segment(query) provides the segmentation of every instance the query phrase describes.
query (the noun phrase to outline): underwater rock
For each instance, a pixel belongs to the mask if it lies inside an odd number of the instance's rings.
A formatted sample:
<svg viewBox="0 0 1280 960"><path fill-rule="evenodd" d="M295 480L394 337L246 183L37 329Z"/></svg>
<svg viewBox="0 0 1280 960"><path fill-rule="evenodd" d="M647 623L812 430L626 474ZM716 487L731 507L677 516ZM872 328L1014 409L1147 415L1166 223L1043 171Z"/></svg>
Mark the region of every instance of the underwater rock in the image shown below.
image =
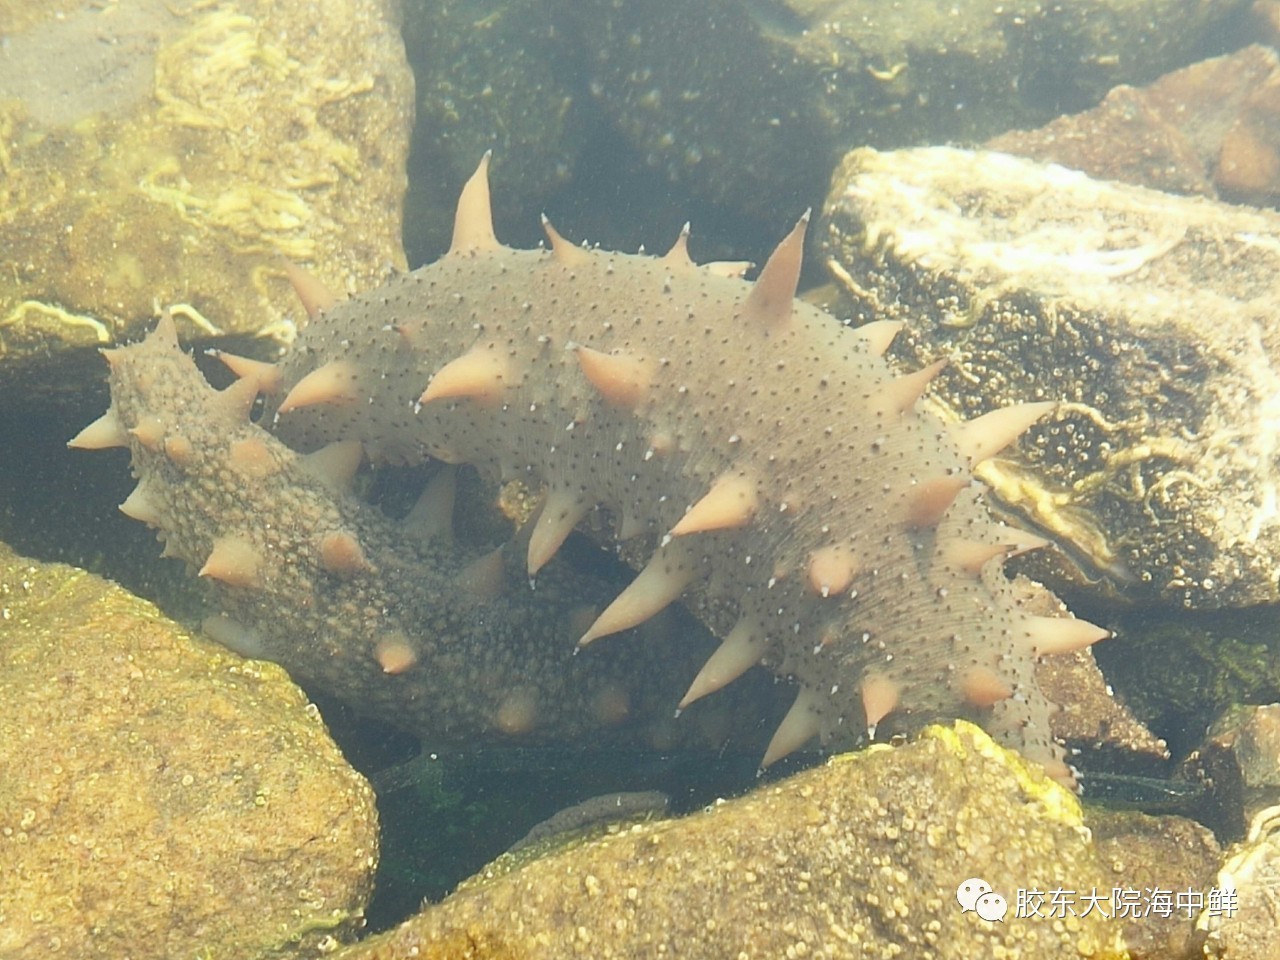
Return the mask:
<svg viewBox="0 0 1280 960"><path fill-rule="evenodd" d="M1099 859L1111 870L1114 888L1139 891L1207 891L1212 889L1222 852L1212 833L1199 823L1179 816L1150 816L1140 813L1091 810L1087 818ZM1140 910L1129 916L1112 920L1123 928L1123 938L1131 960L1170 960L1194 956L1196 912L1174 911L1168 916Z"/></svg>
<svg viewBox="0 0 1280 960"><path fill-rule="evenodd" d="M1074 796L968 723L951 727L931 727L917 740L894 750L880 745L858 754L837 756L821 766L678 820L647 822L540 860L454 895L395 929L338 953L343 960L387 960L412 957L535 958L669 956L846 958L928 956L942 960L994 956L1051 958L1118 957L1117 925L1099 914L1014 917L1016 889L1111 890L1111 879L1098 860ZM978 876L1009 901L1005 922L991 922L957 904L957 887Z"/></svg>
<svg viewBox="0 0 1280 960"><path fill-rule="evenodd" d="M387 0L170 4L157 0L81 5L70 11L41 4L42 15L10 18L11 0L0 5L6 29L0 71L0 244L11 267L0 276L0 354L5 365L0 402L69 390L67 377L50 375L49 354L70 347L111 343L138 331L138 322L164 308L203 333L261 333L289 339L296 310L279 258L312 264L334 290L363 289L378 281L389 265L401 265L400 210L412 107L412 81Z"/></svg>
<svg viewBox="0 0 1280 960"><path fill-rule="evenodd" d="M312 706L277 666L243 661L208 642L193 640L150 605L97 577L60 565L42 565L0 549L0 771L0 954L7 958L257 956L278 948L313 950L346 939L358 926L371 887L378 842L373 795L366 782L347 765Z"/></svg>
<svg viewBox="0 0 1280 960"><path fill-rule="evenodd" d="M1280 135L1275 134L1280 103L1280 59L1274 49L1255 44L1225 56L1205 60L1165 75L1148 87L1118 86L1094 109L1060 118L1037 130L1007 132L988 141L985 147L1080 170L1095 178L1119 181L1184 194L1202 195L1261 205L1274 204L1280 189Z"/></svg>
<svg viewBox="0 0 1280 960"><path fill-rule="evenodd" d="M1276 921L1280 892L1280 807L1273 806L1255 813L1245 840L1231 849L1231 855L1217 875L1216 888L1233 892L1231 912L1206 908L1197 922L1197 929L1205 936L1201 956L1223 960L1272 960L1280 954L1280 926Z"/></svg>
<svg viewBox="0 0 1280 960"><path fill-rule="evenodd" d="M924 148L890 153L853 150L836 174L820 238L829 265L851 299L854 319L900 317L909 323L894 349L910 365L944 354L953 361L930 387L940 406L965 419L1009 402L1062 398L1059 419L1033 428L1012 451L983 465L977 472L1006 507L1056 538L1089 579L1101 577L1128 597L1188 608L1234 607L1280 600L1280 482L1275 406L1280 390L1274 368L1280 341L1280 293L1274 279L1280 264L1280 215L1093 180L1083 174L998 153ZM1028 568L1041 577L1063 575L1031 563Z"/></svg>
<svg viewBox="0 0 1280 960"><path fill-rule="evenodd" d="M1104 0L1048 5L1027 2L887 3L864 0L721 0L691 4L590 0L570 5L584 51L583 68L594 101L647 164L700 197L771 221L793 214L821 193L823 181L844 150L863 145L886 147L942 141L979 141L1012 126L1035 126L1061 114L1091 107L1116 83L1144 83L1199 56L1215 29L1248 2L1206 4L1190 0Z"/></svg>
<svg viewBox="0 0 1280 960"><path fill-rule="evenodd" d="M1188 777L1211 783L1214 803L1212 818L1205 820L1226 838L1238 838L1245 833L1246 826L1259 810L1280 804L1280 703L1261 706L1238 706L1227 709L1210 727L1201 745L1189 756L1185 764Z"/></svg>

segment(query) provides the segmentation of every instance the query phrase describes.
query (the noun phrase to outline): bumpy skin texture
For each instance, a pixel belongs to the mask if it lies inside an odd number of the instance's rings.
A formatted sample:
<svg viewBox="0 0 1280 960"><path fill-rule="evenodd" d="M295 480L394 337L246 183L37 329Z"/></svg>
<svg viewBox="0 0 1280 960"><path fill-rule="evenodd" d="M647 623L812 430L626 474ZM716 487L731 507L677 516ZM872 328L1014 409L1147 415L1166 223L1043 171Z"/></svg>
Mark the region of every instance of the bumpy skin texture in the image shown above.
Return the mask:
<svg viewBox="0 0 1280 960"><path fill-rule="evenodd" d="M573 641L606 600L601 583L552 564L531 592L521 569L451 541L447 528L426 539L342 491L345 456L310 458L295 453L247 418L255 391L244 380L221 392L211 389L191 358L179 349L172 322L166 319L143 343L108 351L112 408L71 444L91 448L128 445L139 485L121 509L159 529L166 553L202 570L220 612L210 632L243 652L279 662L297 677L424 736L431 745L467 744L513 736L521 742L574 741L635 746L714 745L739 721L706 713L687 726L673 722L674 693L696 672L699 654L669 640L652 644L635 635L614 649L573 657Z"/></svg>
<svg viewBox="0 0 1280 960"><path fill-rule="evenodd" d="M882 332L855 331L793 297L803 228L783 242L754 285L692 264L681 240L668 256L658 259L570 247L551 230L549 251L505 249L492 236L484 164L460 200L453 249L439 261L328 309L307 327L278 372L280 384L267 410L281 438L302 450L357 437L375 461L416 462L428 457L472 464L493 479L517 478L550 490L539 552L551 552L575 521L603 518L617 529L630 557L639 543L653 558L638 579L583 637L584 643L635 622L682 594L727 639L702 693L726 683L755 661L794 681L801 692L765 756L768 763L819 733L826 742L859 740L868 731L909 728L935 717L969 717L1067 780L1070 776L1048 730L1050 706L1033 677L1035 656L1048 648L1044 623L1022 613L1001 569L1001 557L1025 541L988 517L957 431L913 405L928 376L896 377L880 358Z"/></svg>

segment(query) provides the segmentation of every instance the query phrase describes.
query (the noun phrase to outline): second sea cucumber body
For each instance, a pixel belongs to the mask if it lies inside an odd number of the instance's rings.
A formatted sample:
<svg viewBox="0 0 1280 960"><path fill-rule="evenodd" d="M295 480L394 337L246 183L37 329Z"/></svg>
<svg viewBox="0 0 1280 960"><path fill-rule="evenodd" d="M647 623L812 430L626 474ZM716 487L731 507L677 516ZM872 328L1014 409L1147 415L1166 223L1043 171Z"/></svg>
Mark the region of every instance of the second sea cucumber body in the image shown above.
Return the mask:
<svg viewBox="0 0 1280 960"><path fill-rule="evenodd" d="M549 250L506 249L493 237L483 163L460 202L453 247L441 260L325 310L306 328L278 371L277 395L268 408L280 436L302 450L357 438L376 462L416 462L429 457L474 465L492 479L518 479L548 491L530 538L528 570L533 577L576 526L608 523L628 556L649 556L638 577L582 636L584 644L634 625L683 595L724 639L681 703L712 693L758 662L797 684L798 696L764 758L769 763L817 735L840 743L940 717L971 717L1063 778L1070 775L1049 732L1049 705L1032 672L1037 656L1085 645L1104 633L1080 621L1024 614L1001 568L1004 557L1038 540L990 519L970 464L996 451L1046 411L1048 404L1016 408L953 426L914 405L936 368L897 376L880 357L893 331L883 324L853 330L795 297L805 222L783 241L754 284L717 265L695 267L682 239L662 258L575 248L549 228Z"/></svg>

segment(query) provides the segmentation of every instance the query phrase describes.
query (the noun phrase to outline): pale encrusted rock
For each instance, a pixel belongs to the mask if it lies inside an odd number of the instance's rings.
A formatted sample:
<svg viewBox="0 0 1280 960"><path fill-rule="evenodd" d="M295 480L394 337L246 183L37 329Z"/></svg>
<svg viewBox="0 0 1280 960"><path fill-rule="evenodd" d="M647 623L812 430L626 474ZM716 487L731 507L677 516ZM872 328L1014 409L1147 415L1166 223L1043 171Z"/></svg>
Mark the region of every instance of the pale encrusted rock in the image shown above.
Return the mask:
<svg viewBox="0 0 1280 960"><path fill-rule="evenodd" d="M4 396L65 388L65 379L49 375L48 353L128 338L159 308L172 307L186 330L268 333L287 339L298 307L278 261L281 257L309 265L336 291L373 287L389 266L402 264L400 217L412 106L412 82L389 0L322 0L316 3L239 0L225 4L172 4L151 0L102 4L40 5L41 16L17 15L22 2L0 1L0 21L6 24L4 56L0 58L0 241L9 268L0 277L0 355L5 362Z"/></svg>
<svg viewBox="0 0 1280 960"><path fill-rule="evenodd" d="M246 661L187 635L150 605L97 577L65 566L28 561L0 546L0 778L0 955L10 960L56 956L87 958L257 957L286 946L305 956L348 937L359 925L377 857L376 813L369 785L348 766L305 696L273 665Z"/></svg>
<svg viewBox="0 0 1280 960"><path fill-rule="evenodd" d="M1100 572L1132 596L1193 608L1234 607L1280 600L1280 487L1277 418L1280 294L1274 281L1280 262L1280 215L1090 179L1083 174L991 152L925 148L898 152L852 151L837 172L819 237L825 257L851 298L854 320L902 318L908 326L893 348L912 366L946 355L953 362L933 384L939 403L965 418L1013 401L1060 400L1059 410L1021 439L1016 452L988 462L977 471L1004 503L1047 530L1094 575Z"/></svg>

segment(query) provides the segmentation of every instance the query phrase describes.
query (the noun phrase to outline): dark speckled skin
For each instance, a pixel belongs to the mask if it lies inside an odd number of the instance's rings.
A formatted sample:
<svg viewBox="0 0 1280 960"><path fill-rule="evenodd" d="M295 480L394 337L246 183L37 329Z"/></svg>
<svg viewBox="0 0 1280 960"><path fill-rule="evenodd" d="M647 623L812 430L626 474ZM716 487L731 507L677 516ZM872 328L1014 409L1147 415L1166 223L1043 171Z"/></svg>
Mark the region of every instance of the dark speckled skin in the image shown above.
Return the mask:
<svg viewBox="0 0 1280 960"><path fill-rule="evenodd" d="M599 251L522 251L482 243L329 308L308 326L281 365L284 393L315 370L336 362L344 373L340 399L289 410L274 419L279 436L301 449L358 437L376 461L417 462L429 456L473 464L491 479L518 478L598 505L596 527L634 533L622 549L628 558L662 551L657 563L668 572L692 571L694 582L685 598L722 637L736 620L752 629L762 664L799 685L800 734L819 733L825 742L848 743L865 737L868 719L860 691L867 676L884 677L901 696L879 731L914 728L931 717L968 717L1069 780L1049 730L1050 705L1035 681L1032 631L996 559L975 573L950 562L949 543L1007 543L1010 534L989 518L977 483L965 486L939 522L917 527L904 519L920 486L941 478L970 479L970 466L947 425L927 411L882 409L896 377L864 338L814 307L795 300L788 323L773 328L752 312L751 284L682 262ZM760 501L760 511L743 527L679 537L663 550L663 535L726 473L747 477ZM648 359L657 369L642 401L629 409L605 401L578 367L573 345ZM473 349L501 359L505 369L498 398L417 401L438 370ZM850 549L859 570L850 587L824 599L806 587L805 567L814 551L834 546ZM975 705L962 679L975 670L997 678L1013 695L991 706Z"/></svg>
<svg viewBox="0 0 1280 960"><path fill-rule="evenodd" d="M247 419L245 407L232 393L213 391L164 321L143 343L108 352L113 416L126 431L140 490L130 509L158 525L166 553L201 568L218 538L236 536L262 559L258 584L238 586L207 576L217 609L231 619L217 634L358 707L423 735L429 745L466 744L512 739L522 742L581 742L645 747L720 746L727 738L758 751L761 737L718 708L706 709L690 723L674 721L674 704L707 652L706 643L689 645L683 638L630 636L609 647L573 656L585 609L608 602L603 583L554 564L539 578L536 593L518 571L495 599L474 593L468 568L481 552L440 539L416 543L399 524L351 496L337 493L296 454ZM374 569L334 574L325 569L318 546L325 534L353 534ZM417 660L401 672L387 674L377 656L378 645L389 638L402 656L407 646ZM230 452L247 441L255 453L248 473Z"/></svg>

